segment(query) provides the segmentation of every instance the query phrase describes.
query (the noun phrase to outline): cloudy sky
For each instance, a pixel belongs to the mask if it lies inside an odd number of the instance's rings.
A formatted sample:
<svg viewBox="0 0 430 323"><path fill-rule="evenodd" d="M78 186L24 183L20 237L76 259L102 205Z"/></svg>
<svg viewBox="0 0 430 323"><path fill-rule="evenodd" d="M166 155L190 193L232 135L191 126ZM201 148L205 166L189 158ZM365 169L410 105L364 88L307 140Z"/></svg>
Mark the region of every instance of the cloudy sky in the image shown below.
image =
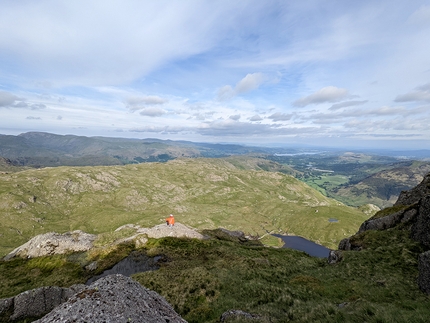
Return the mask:
<svg viewBox="0 0 430 323"><path fill-rule="evenodd" d="M16 135L27 131L42 131L60 134L138 138L153 138L207 142L230 142L260 145L318 145L338 147L430 148L430 5L428 1L369 0L297 1L256 0L234 1L217 0L123 1L1 0L0 17L0 133Z"/></svg>

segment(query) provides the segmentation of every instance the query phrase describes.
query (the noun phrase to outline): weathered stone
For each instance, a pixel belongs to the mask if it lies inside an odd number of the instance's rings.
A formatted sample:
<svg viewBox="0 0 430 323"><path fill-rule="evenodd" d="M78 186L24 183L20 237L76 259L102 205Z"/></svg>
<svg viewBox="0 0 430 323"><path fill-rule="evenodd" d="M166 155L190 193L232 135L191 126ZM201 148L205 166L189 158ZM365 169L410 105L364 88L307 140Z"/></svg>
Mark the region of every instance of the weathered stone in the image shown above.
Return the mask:
<svg viewBox="0 0 430 323"><path fill-rule="evenodd" d="M343 259L343 255L342 251L338 250L330 250L328 258L328 263L331 264L335 264L339 262Z"/></svg>
<svg viewBox="0 0 430 323"><path fill-rule="evenodd" d="M412 205L418 203L420 199L426 196L430 195L430 173L424 177L424 178L421 183L412 189L407 191L402 191L399 196L398 199L394 205Z"/></svg>
<svg viewBox="0 0 430 323"><path fill-rule="evenodd" d="M405 223L409 221L413 220L417 213L416 209L410 209L406 210L402 210L388 215L380 218L365 220L367 221L363 222L358 231L360 233L369 230L385 230L396 226L401 223Z"/></svg>
<svg viewBox="0 0 430 323"><path fill-rule="evenodd" d="M341 250L343 250L347 251L351 250L351 245L350 238L346 238L342 239L339 243L338 249Z"/></svg>
<svg viewBox="0 0 430 323"><path fill-rule="evenodd" d="M174 237L184 237L189 238L204 239L203 235L192 229L180 223L176 222L174 226L170 227L165 224L161 224L150 228L139 228L137 231L138 234L146 234L150 238Z"/></svg>
<svg viewBox="0 0 430 323"><path fill-rule="evenodd" d="M62 234L52 232L36 236L21 246L17 248L7 255L3 260L8 260L14 257L20 256L18 257L32 258L42 256L67 253L72 252L87 251L93 247L93 242L96 238L96 235L89 234L79 230L71 232L69 232Z"/></svg>
<svg viewBox="0 0 430 323"><path fill-rule="evenodd" d="M418 214L416 220L412 226L411 231L411 238L429 247L430 245L430 196L426 196L419 201L418 207Z"/></svg>
<svg viewBox="0 0 430 323"><path fill-rule="evenodd" d="M428 294L430 294L430 251L428 251L421 254L420 255L418 261L418 267L419 271L418 280L418 285L420 289L424 292Z"/></svg>
<svg viewBox="0 0 430 323"><path fill-rule="evenodd" d="M13 303L14 301L13 296L12 298L0 299L0 320L1 322L1 318L5 317L8 313L12 313L13 311ZM10 314L9 316L6 317L10 317Z"/></svg>
<svg viewBox="0 0 430 323"><path fill-rule="evenodd" d="M145 288L130 278L120 275L113 275L101 278L85 289L69 298L68 301L57 307L51 312L36 322L41 323L91 322L96 323L108 322L112 323L121 322L138 322L157 323L161 322L178 323L186 323L165 299L155 292Z"/></svg>
<svg viewBox="0 0 430 323"><path fill-rule="evenodd" d="M48 287L43 287L27 291L11 298L0 300L0 317L5 318L9 321L22 320L29 318L40 317L48 313L57 306L66 301L69 297L85 288L85 285L79 284L81 285L75 285L69 288L63 288L54 286Z"/></svg>

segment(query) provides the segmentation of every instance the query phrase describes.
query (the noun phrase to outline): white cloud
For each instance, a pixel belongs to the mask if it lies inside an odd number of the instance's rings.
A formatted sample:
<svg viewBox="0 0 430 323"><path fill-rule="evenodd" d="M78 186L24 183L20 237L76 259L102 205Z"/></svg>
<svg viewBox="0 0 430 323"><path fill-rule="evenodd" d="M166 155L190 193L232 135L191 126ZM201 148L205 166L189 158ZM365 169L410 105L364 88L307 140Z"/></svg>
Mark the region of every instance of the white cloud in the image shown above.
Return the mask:
<svg viewBox="0 0 430 323"><path fill-rule="evenodd" d="M229 116L229 119L237 121L241 118L241 115L239 114L235 115L233 115Z"/></svg>
<svg viewBox="0 0 430 323"><path fill-rule="evenodd" d="M262 117L258 115L255 115L249 118L250 121L255 121L253 122L257 121L260 121L264 119Z"/></svg>
<svg viewBox="0 0 430 323"><path fill-rule="evenodd" d="M253 74L248 74L242 79L237 83L234 89L229 85L225 85L218 90L218 99L223 101L230 99L235 96L248 92L252 91L258 88L267 78L261 73L251 73Z"/></svg>
<svg viewBox="0 0 430 323"><path fill-rule="evenodd" d="M395 102L415 102L413 101L421 102L430 102L430 83L426 84L416 88L415 91L412 91L402 95L398 95L395 99Z"/></svg>
<svg viewBox="0 0 430 323"><path fill-rule="evenodd" d="M222 101L228 100L235 96L236 93L230 85L225 85L219 89L217 95L218 95L218 99Z"/></svg>
<svg viewBox="0 0 430 323"><path fill-rule="evenodd" d="M336 87L332 86L327 86L307 96L301 98L293 102L293 106L300 107L304 107L311 104L318 104L330 102L336 102L342 100L351 96L346 89Z"/></svg>
<svg viewBox="0 0 430 323"><path fill-rule="evenodd" d="M277 112L267 117L270 119L274 121L287 121L291 119L293 115L292 114L288 114Z"/></svg>
<svg viewBox="0 0 430 323"><path fill-rule="evenodd" d="M31 120L41 120L41 118L39 117L29 116L27 117L26 118L26 119Z"/></svg>
<svg viewBox="0 0 430 323"><path fill-rule="evenodd" d="M132 97L129 97L126 101L126 105L129 110L133 112L139 110L145 109L147 106L160 105L164 104L164 103L168 102L168 100L160 97L158 96L136 96Z"/></svg>
<svg viewBox="0 0 430 323"><path fill-rule="evenodd" d="M254 2L253 8L246 3L235 2L185 1L174 2L162 0L154 2L145 1L141 2L69 1L52 2L42 0L35 2L15 3L11 2L3 3L0 13L0 30L9 30L0 34L0 52L5 52L14 57L20 67L54 85L63 84L109 85L127 83L144 75L167 63L204 52L216 45L218 40L236 27L238 16L247 15L255 15L254 10L265 6Z"/></svg>
<svg viewBox="0 0 430 323"><path fill-rule="evenodd" d="M255 73L251 74L247 74L243 79L238 82L235 88L235 92L236 94L240 94L248 92L256 89L264 82L265 78L265 76L261 73Z"/></svg>
<svg viewBox="0 0 430 323"><path fill-rule="evenodd" d="M334 104L328 109L331 110L336 110L347 107L353 106L362 105L368 102L368 100L365 100L361 101L348 101L335 104Z"/></svg>
<svg viewBox="0 0 430 323"><path fill-rule="evenodd" d="M155 107L151 107L149 108L145 108L140 111L139 114L143 116L155 117L159 117L167 113L162 109Z"/></svg>
<svg viewBox="0 0 430 323"><path fill-rule="evenodd" d="M8 92L2 91L0 91L0 107L7 107L14 106L16 101L21 100L23 100L18 97Z"/></svg>
<svg viewBox="0 0 430 323"><path fill-rule="evenodd" d="M45 109L46 107L46 105L44 104L40 104L42 103L36 104L37 103L33 104L30 106L31 110L36 110Z"/></svg>

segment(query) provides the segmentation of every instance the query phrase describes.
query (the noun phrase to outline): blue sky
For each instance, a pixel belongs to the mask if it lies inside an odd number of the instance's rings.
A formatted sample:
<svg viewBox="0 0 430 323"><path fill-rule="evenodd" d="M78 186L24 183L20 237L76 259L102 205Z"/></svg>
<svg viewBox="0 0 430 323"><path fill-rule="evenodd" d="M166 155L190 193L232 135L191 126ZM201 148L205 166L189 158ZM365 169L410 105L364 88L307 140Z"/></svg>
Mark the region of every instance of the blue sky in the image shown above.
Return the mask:
<svg viewBox="0 0 430 323"><path fill-rule="evenodd" d="M272 0L224 1L128 1L17 1L1 0L0 18L0 133L16 135L27 131L42 131L60 134L138 138L153 138L207 142L229 142L259 145L313 145L358 148L430 149L430 4L426 1L276 1Z"/></svg>

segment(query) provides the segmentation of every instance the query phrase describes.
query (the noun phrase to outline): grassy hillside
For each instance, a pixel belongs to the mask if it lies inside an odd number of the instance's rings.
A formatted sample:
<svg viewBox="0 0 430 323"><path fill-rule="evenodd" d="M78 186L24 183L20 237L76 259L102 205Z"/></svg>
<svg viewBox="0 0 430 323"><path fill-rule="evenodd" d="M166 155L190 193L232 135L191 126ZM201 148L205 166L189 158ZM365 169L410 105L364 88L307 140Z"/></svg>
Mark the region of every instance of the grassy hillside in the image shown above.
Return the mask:
<svg viewBox="0 0 430 323"><path fill-rule="evenodd" d="M331 196L347 204L357 206L366 203L371 203L377 205L381 208L392 206L397 199L401 191L408 190L417 185L422 181L424 177L430 170L430 163L426 162L412 161L414 162L406 162L393 165L388 169L378 172L367 177L362 180L344 185L337 189L333 190Z"/></svg>
<svg viewBox="0 0 430 323"><path fill-rule="evenodd" d="M137 251L151 256L163 255L160 270L141 273L132 277L143 285L159 293L190 323L215 323L226 310L237 309L259 316L258 320L229 320L225 322L260 322L264 323L299 322L350 322L358 323L403 322L426 323L430 315L429 296L419 290L416 282L418 254L423 251L419 244L410 240L408 230L369 231L362 238L367 248L360 251L347 251L340 263L329 265L325 259L315 258L294 250L263 247L254 241L240 243L216 230L206 233L214 238L209 240L197 240L172 238L150 239L146 247ZM0 298L12 296L29 289L49 285L66 286L85 282L92 273L82 268L90 262L97 259L100 271L123 258L133 250L133 245L120 245L117 249L102 257L92 252L27 259L16 259L5 262L0 260Z"/></svg>
<svg viewBox="0 0 430 323"><path fill-rule="evenodd" d="M91 233L97 233L111 231L126 223L137 223L143 226L151 226L162 223L167 215L174 213L178 221L200 229L210 229L221 227L233 230L242 230L248 234L261 236L270 231L300 235L327 246L334 248L343 237L352 235L368 216L354 208L347 207L336 201L328 198L292 177L281 173L263 171L262 168L271 168L275 164L259 159L233 157L225 159L179 159L165 163L150 163L120 166L78 167L63 167L36 169L0 175L0 254L5 254L35 235L50 231L62 232L79 229ZM335 218L339 222L329 222L328 218Z"/></svg>
<svg viewBox="0 0 430 323"><path fill-rule="evenodd" d="M313 155L273 156L269 158L296 170L295 176L328 197L334 198L348 205L357 206L371 203L381 208L392 206L401 191L410 189L420 183L423 178L430 170L430 161L414 161L378 155L346 152L337 154L325 152Z"/></svg>

